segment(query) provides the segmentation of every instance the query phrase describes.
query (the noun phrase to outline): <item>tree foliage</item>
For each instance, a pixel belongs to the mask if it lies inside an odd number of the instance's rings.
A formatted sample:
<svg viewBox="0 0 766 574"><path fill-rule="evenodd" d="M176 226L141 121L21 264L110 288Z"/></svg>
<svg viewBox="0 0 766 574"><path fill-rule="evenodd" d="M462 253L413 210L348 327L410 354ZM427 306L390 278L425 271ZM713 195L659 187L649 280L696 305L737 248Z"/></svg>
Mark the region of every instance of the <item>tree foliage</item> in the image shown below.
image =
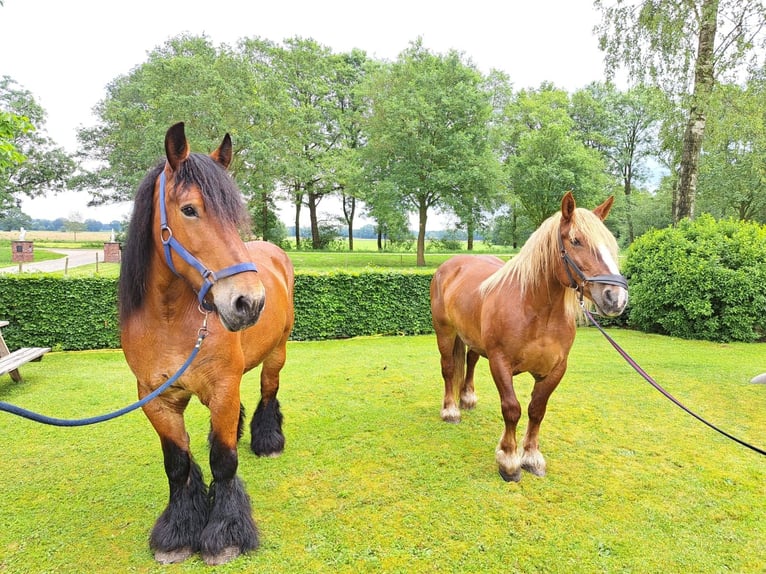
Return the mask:
<svg viewBox="0 0 766 574"><path fill-rule="evenodd" d="M743 64L750 63L748 57L758 53L752 49L758 46L762 49L766 40L766 6L758 0L693 0L686 2L671 0L613 1L595 0L594 5L602 12L602 20L596 31L599 36L600 47L604 51L608 77L612 77L619 68L624 66L634 81L658 84L671 97L683 99L687 114L678 174L678 185L673 205L675 222L684 217L693 217L697 186L699 160L713 88L717 81L740 70Z"/></svg>
<svg viewBox="0 0 766 574"><path fill-rule="evenodd" d="M75 163L69 155L46 135L45 128L46 113L29 91L17 85L11 78L5 76L0 79L0 175L0 216L9 209L17 206L22 196L33 197L65 190L68 178L75 169Z"/></svg>
<svg viewBox="0 0 766 574"><path fill-rule="evenodd" d="M744 87L732 84L718 85L713 94L707 135L700 167L700 192L699 203L703 210L719 217L735 217L740 219L766 222L766 81L765 70L753 76Z"/></svg>
<svg viewBox="0 0 766 574"><path fill-rule="evenodd" d="M369 84L371 111L366 125L367 141L365 156L368 167L377 177L375 184L390 192L397 202L418 214L417 265L425 265L425 230L429 211L439 207L463 207L473 199L460 204L463 197L477 197L480 190L491 190L495 184L492 178L494 157L489 144L488 127L491 111L488 95L481 87L482 75L455 51L442 55L431 53L419 38L389 66L382 67Z"/></svg>
<svg viewBox="0 0 766 574"><path fill-rule="evenodd" d="M596 203L598 199L602 199L608 189L603 160L597 151L586 146L576 133L574 121L569 112L570 101L567 93L549 84L544 84L537 90L520 90L506 108L506 166L511 192L533 225L537 226L560 208L561 198L565 191L572 190L583 204Z"/></svg>

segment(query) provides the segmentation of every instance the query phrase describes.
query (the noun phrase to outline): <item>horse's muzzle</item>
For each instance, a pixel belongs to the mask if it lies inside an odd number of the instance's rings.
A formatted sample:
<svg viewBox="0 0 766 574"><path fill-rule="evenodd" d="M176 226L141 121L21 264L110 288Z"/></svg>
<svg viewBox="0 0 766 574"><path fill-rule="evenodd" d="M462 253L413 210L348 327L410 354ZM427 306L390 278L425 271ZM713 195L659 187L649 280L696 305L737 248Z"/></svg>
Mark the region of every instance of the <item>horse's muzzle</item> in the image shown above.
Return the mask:
<svg viewBox="0 0 766 574"><path fill-rule="evenodd" d="M265 305L265 294L262 292L258 294L240 294L233 297L228 301L223 304L216 304L216 308L222 323L225 328L230 331L239 331L247 328L255 324L260 317Z"/></svg>
<svg viewBox="0 0 766 574"><path fill-rule="evenodd" d="M628 299L628 290L620 285L604 284L590 284L590 298L598 309L600 314L610 317L618 316L623 312L627 305Z"/></svg>

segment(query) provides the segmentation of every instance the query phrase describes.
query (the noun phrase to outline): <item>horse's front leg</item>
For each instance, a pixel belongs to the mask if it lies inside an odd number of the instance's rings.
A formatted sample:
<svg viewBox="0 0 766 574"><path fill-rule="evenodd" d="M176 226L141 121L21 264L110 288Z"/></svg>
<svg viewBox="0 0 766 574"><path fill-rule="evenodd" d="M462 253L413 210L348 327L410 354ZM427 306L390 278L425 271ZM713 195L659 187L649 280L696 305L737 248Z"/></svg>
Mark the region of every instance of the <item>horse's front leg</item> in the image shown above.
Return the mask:
<svg viewBox="0 0 766 574"><path fill-rule="evenodd" d="M496 450L496 459L501 477L506 481L518 482L521 477L521 457L517 451L516 430L521 413L521 408L513 387L513 375L512 370L503 354L489 355L490 370L499 393L502 413L505 426Z"/></svg>
<svg viewBox="0 0 766 574"><path fill-rule="evenodd" d="M225 563L245 552L258 548L258 532L252 516L250 501L241 479L236 475L238 466L237 443L241 412L239 400L239 385L230 385L230 389L221 381L217 381L216 396L208 404L211 414L210 451L210 463L213 479L210 486L210 508L208 521L201 535L200 549L204 560L208 565L216 565Z"/></svg>
<svg viewBox="0 0 766 574"><path fill-rule="evenodd" d="M284 451L285 440L282 429L283 417L277 397L280 381L280 372L286 362L286 339L266 357L261 368L260 385L261 397L251 422L251 449L256 455L272 457L280 455Z"/></svg>
<svg viewBox="0 0 766 574"><path fill-rule="evenodd" d="M537 476L544 476L546 472L546 462L539 449L539 430L546 411L549 398L557 386L566 370L567 362L565 360L546 376L535 375L535 383L532 393L532 397L528 407L528 414L529 422L523 442L522 468Z"/></svg>
<svg viewBox="0 0 766 574"><path fill-rule="evenodd" d="M169 486L169 500L167 506L156 522L150 534L150 546L157 561L164 564L182 562L199 549L201 533L208 520L208 495L200 467L193 461L189 448L189 439L183 422L183 412L189 400L189 394L176 395L158 397L143 407L144 412L159 435L164 456L164 466ZM141 397L150 391L140 392Z"/></svg>

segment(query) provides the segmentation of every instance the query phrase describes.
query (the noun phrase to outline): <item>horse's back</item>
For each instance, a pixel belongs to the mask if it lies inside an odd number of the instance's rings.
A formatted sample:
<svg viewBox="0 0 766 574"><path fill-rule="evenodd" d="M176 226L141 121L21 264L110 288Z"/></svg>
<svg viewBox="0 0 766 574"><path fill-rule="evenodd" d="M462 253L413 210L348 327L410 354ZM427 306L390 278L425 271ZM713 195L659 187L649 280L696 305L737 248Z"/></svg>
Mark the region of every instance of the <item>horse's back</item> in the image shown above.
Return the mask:
<svg viewBox="0 0 766 574"><path fill-rule="evenodd" d="M438 267L433 277L430 289L433 327L438 334L443 331L457 332L469 339L478 339L480 330L482 297L480 291L481 283L504 266L504 262L499 257L489 255L459 255L451 258Z"/></svg>
<svg viewBox="0 0 766 574"><path fill-rule="evenodd" d="M453 296L458 292L471 292L479 289L481 283L503 266L504 262L498 257L490 255L458 255L447 260L437 268L431 283L431 289L432 305L434 297L438 299Z"/></svg>
<svg viewBox="0 0 766 574"><path fill-rule="evenodd" d="M246 370L252 368L264 360L266 355L276 348L284 346L293 327L294 319L293 297L294 279L294 269L292 263L286 253L276 245L263 241L253 241L245 243L249 253L258 270L259 277L264 286L266 295L264 308L258 322L243 332L243 348L246 360Z"/></svg>

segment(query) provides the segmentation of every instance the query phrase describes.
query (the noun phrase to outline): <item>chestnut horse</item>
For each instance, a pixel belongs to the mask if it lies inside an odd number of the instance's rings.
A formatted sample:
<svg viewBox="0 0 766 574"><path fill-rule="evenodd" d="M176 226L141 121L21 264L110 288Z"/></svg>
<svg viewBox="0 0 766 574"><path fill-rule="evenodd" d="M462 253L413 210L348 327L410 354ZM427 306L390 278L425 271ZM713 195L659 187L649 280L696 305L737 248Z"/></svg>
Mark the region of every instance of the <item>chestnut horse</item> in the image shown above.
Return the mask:
<svg viewBox="0 0 766 574"><path fill-rule="evenodd" d="M538 476L545 475L546 464L538 445L539 430L549 398L566 371L568 354L575 338L576 319L583 296L588 298L603 315L618 316L627 305L627 281L618 273L616 241L603 223L612 206L611 197L592 212L577 206L570 192L562 198L561 211L546 220L532 235L517 255L505 264L498 257L462 255L451 258L438 268L430 284L432 319L441 356L441 368L445 389L441 418L448 422L459 422L460 408L469 409L475 407L474 370L480 356L488 358L491 374L499 393L505 428L495 452L500 474L507 481L520 481L522 468ZM528 409L529 422L523 442L523 453L517 452L516 429L522 410L513 388L514 375L528 371L535 381ZM461 408L455 404L457 392Z"/></svg>
<svg viewBox="0 0 766 574"><path fill-rule="evenodd" d="M275 456L283 450L282 417L277 397L280 371L286 359L286 344L293 325L293 267L283 250L265 242L243 242L238 231L248 219L242 196L226 170L232 158L232 143L227 133L218 149L209 156L190 152L182 122L169 128L165 140L166 159L149 172L138 189L122 259L119 287L121 338L124 355L137 380L138 394L142 399L175 374L199 342L198 354L176 382L142 408L159 436L169 485L169 501L150 534L150 546L158 563L180 562L199 550L207 564L220 564L258 546L258 532L252 517L249 497L236 473L238 465L237 443L242 433L244 411L240 403L240 382L243 374L262 363L260 379L261 398L251 423L251 449L258 455ZM199 466L191 457L190 440L184 425L184 411L193 394L210 410L209 457L212 477L209 491Z"/></svg>

